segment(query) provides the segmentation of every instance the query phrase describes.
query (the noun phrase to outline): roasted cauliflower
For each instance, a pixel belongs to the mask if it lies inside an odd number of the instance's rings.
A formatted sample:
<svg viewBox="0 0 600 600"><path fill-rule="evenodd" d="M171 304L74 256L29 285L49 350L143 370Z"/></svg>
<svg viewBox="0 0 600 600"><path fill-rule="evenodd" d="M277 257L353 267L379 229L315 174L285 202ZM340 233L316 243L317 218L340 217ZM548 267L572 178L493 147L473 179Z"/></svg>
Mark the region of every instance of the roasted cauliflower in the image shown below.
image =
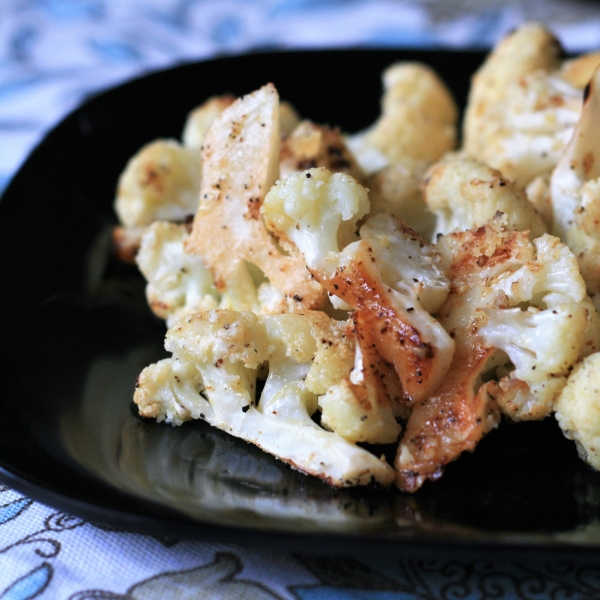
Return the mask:
<svg viewBox="0 0 600 600"><path fill-rule="evenodd" d="M532 237L537 237L546 231L545 225L528 199L524 191L508 180L498 171L474 159L467 158L463 155L452 155L432 166L426 174L424 180L424 193L425 201L429 209L436 217L435 231L437 235L480 227L491 221L499 212L506 216L505 224L508 228L520 231L528 231Z"/></svg>
<svg viewBox="0 0 600 600"><path fill-rule="evenodd" d="M310 416L317 410L318 397L350 373L353 359L353 342L344 322L337 322L321 313L258 316L251 312L219 310L186 315L167 332L165 347L173 356L148 367L140 374L134 399L142 415L177 424L193 418L201 418L216 427L258 446L301 471L314 475L335 486L342 487L372 483L387 485L394 479L393 470L387 462L315 423ZM257 374L266 365L269 371L261 395L257 394Z"/></svg>
<svg viewBox="0 0 600 600"><path fill-rule="evenodd" d="M383 358L395 367L409 402L425 397L439 385L452 358L453 341L427 310L434 311L443 301L448 289L448 281L439 266L435 251L423 241L417 233L390 215L381 214L368 221L361 229L357 240L356 223L369 210L366 190L347 175L333 174L324 169L312 169L303 174L293 175L273 187L265 200L263 212L268 227L281 239L290 241L301 251L309 271L342 306L348 306L360 312L365 325L365 344L374 344Z"/></svg>
<svg viewBox="0 0 600 600"><path fill-rule="evenodd" d="M439 159L446 152L455 148L456 140L456 131L458 112L454 99L444 83L431 68L421 63L404 62L392 65L385 70L382 76L384 91L381 103L381 114L378 120L366 130L347 137L350 148L356 155L359 165L366 173L370 174L389 164L406 157L433 162Z"/></svg>
<svg viewBox="0 0 600 600"><path fill-rule="evenodd" d="M566 437L575 441L580 457L596 470L600 470L600 353L597 352L589 356L572 371L555 404L555 416Z"/></svg>

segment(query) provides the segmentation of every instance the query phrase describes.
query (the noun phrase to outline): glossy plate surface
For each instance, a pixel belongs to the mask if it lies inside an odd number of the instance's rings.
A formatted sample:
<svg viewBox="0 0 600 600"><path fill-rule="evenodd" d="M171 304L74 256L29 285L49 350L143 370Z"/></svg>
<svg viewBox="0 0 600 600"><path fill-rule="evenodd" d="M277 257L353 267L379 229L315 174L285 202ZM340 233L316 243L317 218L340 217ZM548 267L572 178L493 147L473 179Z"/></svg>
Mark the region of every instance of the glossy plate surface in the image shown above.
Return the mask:
<svg viewBox="0 0 600 600"><path fill-rule="evenodd" d="M574 445L563 438L554 421L502 427L485 438L476 451L449 466L443 479L411 496L394 491L333 490L298 473L255 448L198 422L177 428L139 420L130 406L136 376L144 366L163 356L164 327L145 306L142 278L133 270L110 259L110 229L115 222L112 205L116 180L126 162L142 145L158 137L179 137L187 112L213 93L247 93L272 80L283 98L291 101L303 116L355 132L373 121L379 112L380 71L394 60L420 60L433 65L449 84L459 102L464 103L471 74L483 58L478 53L357 50L250 55L182 66L139 79L90 99L49 134L17 174L0 203L0 302L4 356L1 362L0 480L36 499L73 513L127 529L175 537L183 536L321 552L470 552L486 553L551 550L559 553L596 552L600 547L600 476L578 460Z"/></svg>

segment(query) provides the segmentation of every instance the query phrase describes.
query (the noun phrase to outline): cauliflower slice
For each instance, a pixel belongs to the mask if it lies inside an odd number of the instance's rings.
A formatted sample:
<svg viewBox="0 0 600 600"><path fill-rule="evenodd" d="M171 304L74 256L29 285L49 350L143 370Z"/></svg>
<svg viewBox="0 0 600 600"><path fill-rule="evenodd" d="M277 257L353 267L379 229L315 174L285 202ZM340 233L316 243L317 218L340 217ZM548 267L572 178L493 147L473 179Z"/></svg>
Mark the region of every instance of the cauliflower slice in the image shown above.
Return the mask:
<svg viewBox="0 0 600 600"><path fill-rule="evenodd" d="M552 175L550 185L550 191L553 219L553 232L569 245L577 257L590 294L597 294L600 290L600 131L598 124L600 117L600 67L594 73L586 92L586 97L581 116L571 140Z"/></svg>
<svg viewBox="0 0 600 600"><path fill-rule="evenodd" d="M476 160L459 155L453 155L432 166L424 177L424 196L428 207L436 216L437 220L435 228L436 234L445 234L455 231L463 231L484 225L500 213L506 215L506 226L510 229L521 231L529 230L531 237L538 237L546 230L543 222L523 191L503 177L501 173Z"/></svg>
<svg viewBox="0 0 600 600"><path fill-rule="evenodd" d="M144 416L155 416L177 424L188 418L203 418L212 425L254 444L298 469L339 487L368 484L376 481L382 485L389 485L393 479L393 469L385 462L333 432L325 431L310 418L317 407L317 391L334 383L338 375L347 376L352 364L352 339L344 335L345 327L320 313L258 316L250 312L219 310L186 316L168 331L165 346L174 356L144 369L139 379L134 398ZM268 363L269 373L261 395L257 401L256 384L258 369ZM310 376L315 367L319 373Z"/></svg>
<svg viewBox="0 0 600 600"><path fill-rule="evenodd" d="M166 320L168 327L172 326L181 316L195 312L218 308L221 297L213 283L211 274L204 266L200 257L185 252L184 244L189 236L189 229L187 225L158 220L144 231L136 258L137 264L147 281L146 296L151 310L159 317Z"/></svg>
<svg viewBox="0 0 600 600"><path fill-rule="evenodd" d="M555 416L565 436L575 441L580 457L596 470L600 470L600 353L596 353L589 356L573 370L555 404Z"/></svg>
<svg viewBox="0 0 600 600"><path fill-rule="evenodd" d="M431 68L421 63L406 62L392 65L383 72L384 92L381 103L382 112L378 120L366 130L348 137L349 146L356 155L359 165L369 174L391 162L407 157L432 162L439 159L444 153L454 148L456 141L456 126L458 115L458 110L450 92L443 82Z"/></svg>
<svg viewBox="0 0 600 600"><path fill-rule="evenodd" d="M376 348L369 344L362 343L368 333L359 312L355 312L353 316L356 344L356 349L354 366L349 376L344 378L337 384L330 386L324 395L320 396L318 402L321 409L321 426L334 431L349 441L377 444L395 443L402 429L396 420L396 414L402 416L400 400L403 394L401 385L393 365L382 358Z"/></svg>
<svg viewBox="0 0 600 600"><path fill-rule="evenodd" d="M368 331L364 343L374 343L382 357L395 367L409 401L425 397L437 387L443 378L453 353L453 342L442 328L421 305L419 298L430 308L439 306L448 288L447 279L438 265L435 251L424 243L418 234L390 215L381 214L361 229L360 240L354 242L356 222L369 210L366 190L348 176L315 169L289 177L272 188L265 200L263 212L267 226L282 239L287 239L300 249L310 271L332 296L337 296L353 309L362 311Z"/></svg>
<svg viewBox="0 0 600 600"><path fill-rule="evenodd" d="M266 230L260 211L264 196L277 178L279 167L279 100L275 88L270 84L238 100L224 111L215 121L205 136L202 153L203 171L200 206L194 220L192 232L185 245L186 251L201 256L213 276L217 289L235 299L234 308L255 310L258 305L257 293L248 264L253 265L263 273L274 288L280 292L286 304L282 309L293 310L323 307L327 297L321 286L311 278L299 253L293 248L286 248L285 254Z"/></svg>
<svg viewBox="0 0 600 600"><path fill-rule="evenodd" d="M444 261L451 284L450 294L438 311L440 322L455 341L455 353L443 382L433 394L415 403L401 440L395 460L396 484L401 490L413 492L420 488L427 479L436 480L442 476L445 465L456 459L463 451L472 451L483 436L499 424L500 416L496 398L499 394L498 384L494 380L480 386L480 378L495 350L485 344L478 332L485 319L482 308L498 308L507 303L504 294L495 292L488 284L491 280L521 264L524 258L532 255L531 245L525 234L504 229L499 218L485 226L464 232L457 232L441 237L437 245Z"/></svg>
<svg viewBox="0 0 600 600"><path fill-rule="evenodd" d="M542 419L552 412L555 399L566 382L566 377L575 364L585 356L598 349L598 334L597 313L586 293L585 285L579 271L576 259L570 250L555 237L545 234L533 242L535 254L520 266L490 281L491 288L506 299L506 305L500 309L483 308L488 321L479 328L479 334L488 346L504 350L510 359L513 369L501 378L498 401L504 413L516 420Z"/></svg>
<svg viewBox="0 0 600 600"><path fill-rule="evenodd" d="M182 146L175 140L157 140L143 147L128 163L119 180L115 205L115 210L122 225L129 227L149 226L155 220L181 221L196 212L198 205L198 198L200 183L200 161L198 152Z"/></svg>

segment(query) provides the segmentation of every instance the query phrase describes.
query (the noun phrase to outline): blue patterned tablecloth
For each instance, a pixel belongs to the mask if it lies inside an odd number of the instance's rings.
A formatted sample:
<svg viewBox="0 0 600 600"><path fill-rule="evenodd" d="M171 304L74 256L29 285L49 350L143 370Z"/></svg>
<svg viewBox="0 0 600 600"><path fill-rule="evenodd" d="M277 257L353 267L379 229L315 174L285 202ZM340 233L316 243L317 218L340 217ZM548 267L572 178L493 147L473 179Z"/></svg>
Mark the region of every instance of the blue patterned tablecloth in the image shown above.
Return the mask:
<svg viewBox="0 0 600 600"><path fill-rule="evenodd" d="M591 2L460 0L265 0L0 0L0 191L45 132L90 93L147 71L223 53L238 53L258 48L355 46L489 47L510 29L529 18L540 20L552 27L570 52L600 48L600 4ZM192 598L405 600L468 599L600 599L600 564L526 564L517 562L393 560L323 557L256 551L213 543L168 540L108 529L36 503L13 490L0 486L0 600L51 599L187 600Z"/></svg>

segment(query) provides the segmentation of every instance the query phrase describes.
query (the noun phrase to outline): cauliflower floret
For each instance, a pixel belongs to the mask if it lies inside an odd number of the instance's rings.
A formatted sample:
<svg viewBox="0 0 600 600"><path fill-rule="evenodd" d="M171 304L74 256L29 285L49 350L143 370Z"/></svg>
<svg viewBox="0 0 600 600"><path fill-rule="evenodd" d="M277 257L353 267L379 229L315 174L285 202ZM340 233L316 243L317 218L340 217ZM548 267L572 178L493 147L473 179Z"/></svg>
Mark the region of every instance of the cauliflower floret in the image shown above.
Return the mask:
<svg viewBox="0 0 600 600"><path fill-rule="evenodd" d="M166 320L169 327L181 316L195 312L217 308L221 298L213 283L211 274L204 266L200 257L185 252L184 244L189 235L189 228L184 224L177 224L165 221L157 221L145 230L136 259L138 265L147 282L146 295L150 307L157 316Z"/></svg>
<svg viewBox="0 0 600 600"><path fill-rule="evenodd" d="M214 411L211 405L204 397L205 390L201 374L193 364L171 358L167 358L145 368L138 376L134 398L141 416L155 419L159 422L165 421L175 426L192 419L214 419Z"/></svg>
<svg viewBox="0 0 600 600"><path fill-rule="evenodd" d="M277 178L279 170L279 100L275 88L270 84L238 100L218 116L205 136L202 153L203 172L200 205L194 220L192 232L185 245L187 252L201 256L213 276L217 289L231 297L233 308L256 310L258 304L257 291L249 265L261 271L272 286L281 293L285 303L281 310L292 310L320 308L325 304L327 296L321 286L311 278L299 253L293 248L281 249L265 228L260 210L265 195Z"/></svg>
<svg viewBox="0 0 600 600"><path fill-rule="evenodd" d="M526 234L507 230L502 227L500 219L496 219L487 225L478 229L454 233L441 237L437 244L451 282L451 291L438 313L440 321L455 341L455 353L442 383L434 393L414 405L399 446L395 462L397 486L404 491L415 492L427 479L435 480L442 476L445 465L456 459L463 451L472 451L483 436L498 425L500 417L496 397L499 393L497 382L491 381L481 386L480 376L488 368L494 349L487 346L478 334L485 317L481 310L486 307L500 307L505 300L503 293L496 294L487 284L490 280L515 267L532 254Z"/></svg>
<svg viewBox="0 0 600 600"><path fill-rule="evenodd" d="M404 157L395 161L367 178L364 183L365 187L369 189L369 197L371 205L370 214L389 213L403 219L425 239L432 239L435 223L435 216L430 212L424 199L421 182L430 164L426 161L415 160L409 157Z"/></svg>
<svg viewBox="0 0 600 600"><path fill-rule="evenodd" d="M126 227L147 226L157 220L180 221L195 213L198 206L198 196L200 184L200 162L198 152L184 147L174 140L158 140L143 147L135 156L131 158L119 179L115 209L121 223Z"/></svg>
<svg viewBox="0 0 600 600"><path fill-rule="evenodd" d="M200 150L206 133L213 122L222 112L236 100L234 96L227 94L222 96L214 96L209 98L202 104L193 110L187 117L182 135L182 140L185 147Z"/></svg>
<svg viewBox="0 0 600 600"><path fill-rule="evenodd" d="M557 238L547 233L533 241L533 245L528 245L526 253L522 255L524 262L516 268L506 272L496 278L493 284L494 289L505 294L511 307L524 302L530 302L538 307L544 305L549 308L553 308L565 302L582 302L586 295L585 284L580 274L577 261L571 250Z"/></svg>
<svg viewBox="0 0 600 600"><path fill-rule="evenodd" d="M529 307L526 311L519 308L486 309L487 323L480 330L480 334L488 346L504 350L515 367L514 377L528 383L540 383L549 378L565 377L572 365L576 363L584 347L588 313L584 306L574 303L566 303L549 310L542 310Z"/></svg>
<svg viewBox="0 0 600 600"><path fill-rule="evenodd" d="M396 63L388 68L383 73L384 92L381 103L382 113L378 120L368 129L348 137L350 149L354 152L361 167L369 174L385 166L385 159L392 162L406 157L433 162L455 146L458 110L450 92L443 82L430 67L422 63Z"/></svg>
<svg viewBox="0 0 600 600"><path fill-rule="evenodd" d="M596 470L600 470L600 353L595 353L588 357L573 370L557 400L555 406L556 411L555 416L565 436L575 441L580 457Z"/></svg>
<svg viewBox="0 0 600 600"><path fill-rule="evenodd" d="M393 471L387 463L332 432L325 431L310 418L317 407L317 394L313 391L333 382L338 373L347 377L352 364L352 339L343 334L344 328L324 315L316 313L258 316L253 313L222 310L186 316L168 331L165 346L174 356L147 368L140 377L134 399L143 410L142 414L159 417L176 424L188 418L203 418L212 425L254 444L300 470L318 477L335 486L364 485L374 481L387 486L393 479ZM256 391L257 372L264 364L268 364L269 373L259 400ZM320 353L318 375L310 378ZM329 364L336 365L331 369L322 367ZM192 391L196 390L195 404Z"/></svg>
<svg viewBox="0 0 600 600"><path fill-rule="evenodd" d="M287 178L291 173L304 171L309 168L324 167L333 172L342 172L350 174L357 180L361 180L363 176L353 156L349 151L339 131L324 125L318 125L307 120L300 122L291 134L283 139L280 154L280 170L282 179Z"/></svg>
<svg viewBox="0 0 600 600"><path fill-rule="evenodd" d="M310 169L303 173L296 173L284 180L278 182L269 192L261 209L267 228L283 241L292 242L294 246L300 249L308 266L313 266L326 258L329 253L338 253L340 249L356 239L357 222L370 211L367 191L353 177L342 173L333 173L322 167Z"/></svg>
<svg viewBox="0 0 600 600"><path fill-rule="evenodd" d="M550 186L554 233L569 245L577 257L590 294L597 294L600 290L600 135L597 122L600 118L600 69L596 69L586 94L586 100L574 134L560 161L552 175Z"/></svg>
<svg viewBox="0 0 600 600"><path fill-rule="evenodd" d="M475 157L498 169L509 179L524 187L536 176L553 168L564 145L568 140L579 113L581 92L561 77L558 71L561 65L562 50L555 36L539 24L528 23L507 36L497 45L473 78L464 121L464 148L468 155Z"/></svg>
<svg viewBox="0 0 600 600"><path fill-rule="evenodd" d="M432 396L414 406L399 448L396 460L397 482L402 489L414 491L426 480L440 478L444 466L465 450L472 450L484 434L499 423L500 410L515 420L542 419L550 413L571 369L582 357L598 348L597 316L585 289L574 257L567 247L548 233L531 242L526 233L509 230L503 226L504 218L496 218L484 227L443 236L436 245L443 256L451 282L451 293L438 311L440 321L456 342L454 359L442 384ZM496 377L482 384L482 374L496 370Z"/></svg>
<svg viewBox="0 0 600 600"><path fill-rule="evenodd" d="M506 215L506 227L520 231L529 231L532 237L537 237L545 231L545 226L526 196L525 192L504 178L501 173L476 160L457 155L446 158L429 169L424 180L424 194L427 205L437 218L435 229L436 235L445 234L455 231L463 231L484 225L500 213Z"/></svg>
<svg viewBox="0 0 600 600"><path fill-rule="evenodd" d="M576 259L570 250L555 237L546 234L534 241L535 256L524 262L522 266L489 282L492 289L506 298L506 306L500 309L484 308L487 321L480 329L479 334L488 346L501 349L508 355L514 369L501 379L498 401L504 412L516 420L544 419L552 410L554 401L565 383L567 374L582 357L598 349L597 314L585 291L585 286L579 271Z"/></svg>
<svg viewBox="0 0 600 600"><path fill-rule="evenodd" d="M423 398L439 385L452 358L453 344L448 335L420 304L419 297L429 306L439 305L448 289L445 275L439 267L433 249L425 244L418 234L390 215L382 214L374 217L375 221L361 229L360 240L353 242L355 224L368 210L366 191L350 177L340 174L332 175L326 171L311 170L303 174L296 174L273 187L267 196L263 209L267 225L282 239L290 240L300 249L310 271L332 296L337 296L354 309L362 312L369 331L364 340L365 344L374 343L383 358L394 365L404 388L407 399Z"/></svg>

